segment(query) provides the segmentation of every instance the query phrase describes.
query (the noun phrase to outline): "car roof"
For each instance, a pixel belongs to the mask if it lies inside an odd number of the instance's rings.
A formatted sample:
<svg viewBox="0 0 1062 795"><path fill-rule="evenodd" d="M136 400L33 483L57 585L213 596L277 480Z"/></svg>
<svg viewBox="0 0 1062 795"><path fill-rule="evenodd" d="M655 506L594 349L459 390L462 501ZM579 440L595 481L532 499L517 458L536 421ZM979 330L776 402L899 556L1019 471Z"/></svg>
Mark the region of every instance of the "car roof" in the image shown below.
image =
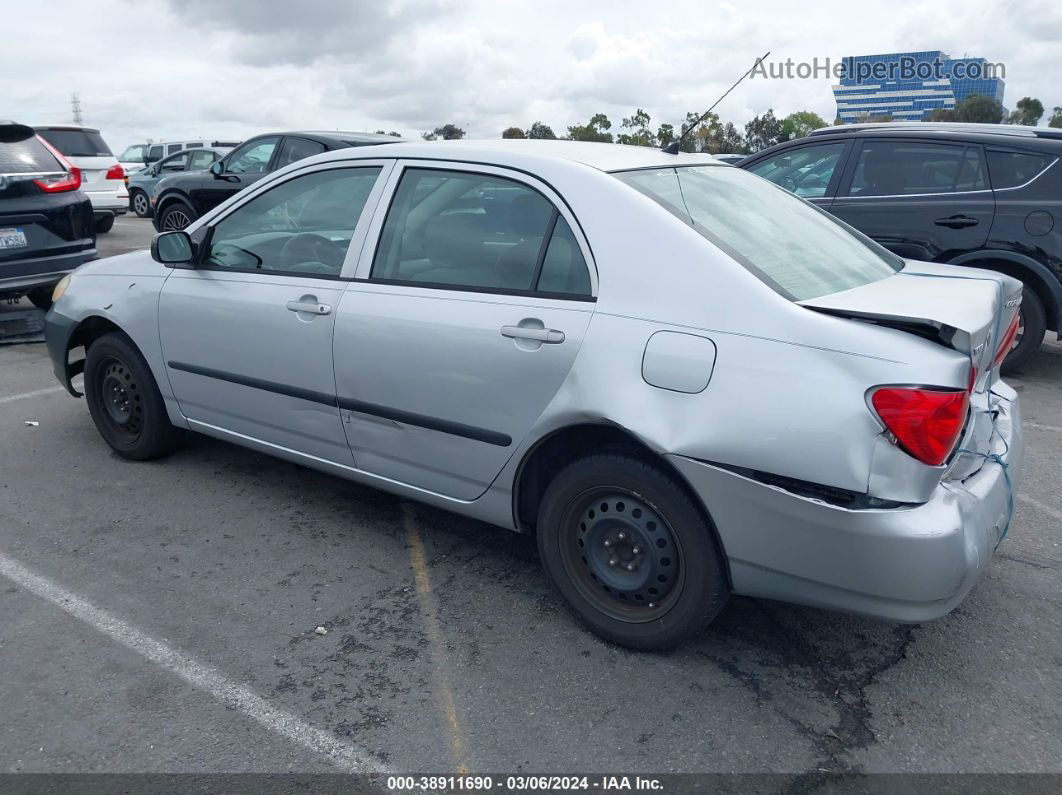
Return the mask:
<svg viewBox="0 0 1062 795"><path fill-rule="evenodd" d="M668 154L657 148L606 143L533 139L471 139L473 140L407 141L373 147L371 152L358 152L361 157L400 157L410 159L451 159L461 161L476 161L501 165L518 165L535 160L564 160L581 164L605 172L681 166L713 166L727 168L727 164L704 154L681 153L676 155ZM350 150L334 152L329 159L342 159L351 157Z"/></svg>
<svg viewBox="0 0 1062 795"><path fill-rule="evenodd" d="M943 140L960 140L985 144L1017 146L1057 152L1062 146L1062 130L1053 128L1042 128L1020 125L932 122L884 122L845 125L823 128L812 131L806 138L825 138L847 134L859 137L909 137L932 138Z"/></svg>

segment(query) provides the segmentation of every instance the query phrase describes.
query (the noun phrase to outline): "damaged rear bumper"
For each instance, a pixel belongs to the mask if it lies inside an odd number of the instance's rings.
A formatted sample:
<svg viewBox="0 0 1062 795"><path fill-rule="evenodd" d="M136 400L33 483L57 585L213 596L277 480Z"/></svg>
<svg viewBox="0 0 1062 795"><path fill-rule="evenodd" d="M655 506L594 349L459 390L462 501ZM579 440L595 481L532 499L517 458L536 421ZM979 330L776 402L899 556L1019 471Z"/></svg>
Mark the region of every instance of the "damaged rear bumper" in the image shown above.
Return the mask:
<svg viewBox="0 0 1062 795"><path fill-rule="evenodd" d="M729 562L734 592L900 621L923 621L946 615L963 599L989 562L1011 519L1013 495L1023 456L1020 408L1015 391L1002 382L993 388L993 409L997 412L991 452L1006 461L1006 468L991 459L964 481L943 481L924 504L886 509L852 510L802 496L693 459L673 455L669 458L703 499L717 528Z"/></svg>

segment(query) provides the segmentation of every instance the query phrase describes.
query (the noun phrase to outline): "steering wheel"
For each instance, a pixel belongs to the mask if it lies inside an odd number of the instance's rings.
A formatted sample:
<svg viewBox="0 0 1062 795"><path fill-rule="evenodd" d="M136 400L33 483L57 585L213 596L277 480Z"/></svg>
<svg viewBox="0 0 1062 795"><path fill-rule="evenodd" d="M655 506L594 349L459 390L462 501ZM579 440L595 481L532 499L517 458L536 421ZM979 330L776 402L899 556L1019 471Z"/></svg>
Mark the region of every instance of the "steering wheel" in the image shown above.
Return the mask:
<svg viewBox="0 0 1062 795"><path fill-rule="evenodd" d="M284 243L279 253L279 258L285 267L315 263L320 263L331 269L336 269L337 273L342 266L345 250L333 241L321 234L304 232L295 234Z"/></svg>

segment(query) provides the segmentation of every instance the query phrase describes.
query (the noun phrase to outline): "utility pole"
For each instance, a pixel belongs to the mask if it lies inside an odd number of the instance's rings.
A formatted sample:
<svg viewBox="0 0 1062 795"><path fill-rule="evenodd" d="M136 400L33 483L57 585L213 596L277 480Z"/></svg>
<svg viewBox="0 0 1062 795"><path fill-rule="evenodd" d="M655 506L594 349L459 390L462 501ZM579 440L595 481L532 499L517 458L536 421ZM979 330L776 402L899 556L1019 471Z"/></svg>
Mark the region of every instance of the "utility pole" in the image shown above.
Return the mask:
<svg viewBox="0 0 1062 795"><path fill-rule="evenodd" d="M83 123L83 118L81 104L79 95L76 91L71 94L71 105L72 119L74 123L79 125Z"/></svg>

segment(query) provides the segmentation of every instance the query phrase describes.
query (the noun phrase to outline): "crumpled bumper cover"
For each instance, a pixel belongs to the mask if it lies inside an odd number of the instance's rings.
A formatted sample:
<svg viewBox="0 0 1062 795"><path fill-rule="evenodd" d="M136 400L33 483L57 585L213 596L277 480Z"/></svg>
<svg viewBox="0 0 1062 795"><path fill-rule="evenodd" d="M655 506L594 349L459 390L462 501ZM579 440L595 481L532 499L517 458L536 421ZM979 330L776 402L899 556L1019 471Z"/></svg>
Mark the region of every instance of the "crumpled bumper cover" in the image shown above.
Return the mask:
<svg viewBox="0 0 1062 795"><path fill-rule="evenodd" d="M68 350L71 337L78 325L76 321L58 312L53 306L47 313L45 317L45 342L57 379L70 394L76 397L80 397L82 393L77 392L71 384L71 379L82 371L84 364L83 360L74 365L68 364Z"/></svg>
<svg viewBox="0 0 1062 795"><path fill-rule="evenodd" d="M781 600L900 621L923 621L946 615L964 598L990 560L1009 524L1023 453L1020 406L1015 392L1002 381L993 388L993 407L997 412L992 451L1007 463L1006 468L991 460L964 481L943 481L925 504L892 509L851 510L801 496L689 458L670 455L670 459L703 500L717 527L728 561L735 593Z"/></svg>

